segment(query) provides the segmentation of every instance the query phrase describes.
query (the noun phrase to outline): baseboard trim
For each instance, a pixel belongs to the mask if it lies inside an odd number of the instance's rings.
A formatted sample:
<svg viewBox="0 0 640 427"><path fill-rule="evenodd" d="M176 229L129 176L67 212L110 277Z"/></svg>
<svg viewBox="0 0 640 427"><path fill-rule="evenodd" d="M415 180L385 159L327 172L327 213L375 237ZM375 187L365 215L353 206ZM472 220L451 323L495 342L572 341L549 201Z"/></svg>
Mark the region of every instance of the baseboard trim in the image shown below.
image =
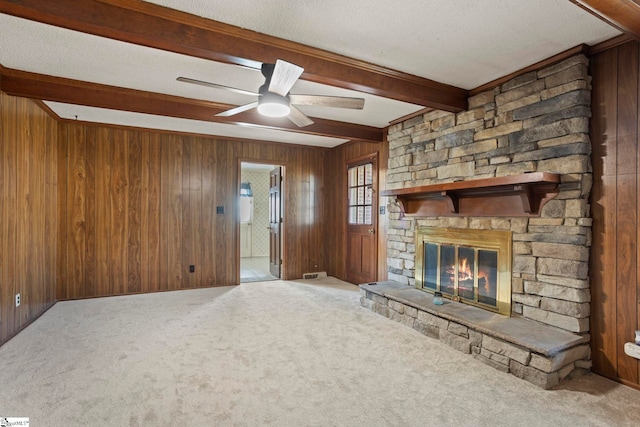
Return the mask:
<svg viewBox="0 0 640 427"><path fill-rule="evenodd" d="M38 319L58 302L59 301L54 301L54 302L45 307L45 309L28 322L20 327L20 328L16 330L7 337L4 341L0 341L0 347L1 347L8 342L26 328Z"/></svg>

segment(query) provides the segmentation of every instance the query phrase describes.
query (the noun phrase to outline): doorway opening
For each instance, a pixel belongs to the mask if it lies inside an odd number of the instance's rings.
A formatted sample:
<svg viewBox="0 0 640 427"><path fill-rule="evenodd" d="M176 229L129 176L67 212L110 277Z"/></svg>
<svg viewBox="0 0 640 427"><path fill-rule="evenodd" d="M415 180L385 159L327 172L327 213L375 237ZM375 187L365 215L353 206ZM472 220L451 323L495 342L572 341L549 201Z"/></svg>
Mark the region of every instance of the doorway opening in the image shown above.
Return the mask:
<svg viewBox="0 0 640 427"><path fill-rule="evenodd" d="M282 249L281 241L282 237L281 229L282 225L281 190L281 177L283 167L278 165L247 162L242 162L238 200L239 211L240 283L276 280L281 277ZM274 188L274 175L278 175L278 186Z"/></svg>

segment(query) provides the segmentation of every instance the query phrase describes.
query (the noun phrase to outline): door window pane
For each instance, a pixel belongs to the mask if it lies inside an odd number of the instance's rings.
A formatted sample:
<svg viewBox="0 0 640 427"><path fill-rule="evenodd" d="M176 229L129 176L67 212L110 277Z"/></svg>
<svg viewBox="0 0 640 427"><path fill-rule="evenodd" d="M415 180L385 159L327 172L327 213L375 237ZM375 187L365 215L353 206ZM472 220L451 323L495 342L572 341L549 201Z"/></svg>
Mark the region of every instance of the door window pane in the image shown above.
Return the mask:
<svg viewBox="0 0 640 427"><path fill-rule="evenodd" d="M357 223L357 207L350 207L349 210L349 223L353 224Z"/></svg>
<svg viewBox="0 0 640 427"><path fill-rule="evenodd" d="M364 209L364 224L372 224L372 207L370 206L365 206Z"/></svg>
<svg viewBox="0 0 640 427"><path fill-rule="evenodd" d="M357 198L358 188L356 187L349 189L349 205L352 206L357 205Z"/></svg>
<svg viewBox="0 0 640 427"><path fill-rule="evenodd" d="M364 184L366 185L374 183L373 182L373 173L372 164L370 163L365 165L364 166L365 180Z"/></svg>
<svg viewBox="0 0 640 427"><path fill-rule="evenodd" d="M370 225L373 223L373 208L374 196L372 187L373 183L373 166L371 162L366 164L352 167L348 169L348 183L349 187L348 191L349 201L349 224Z"/></svg>
<svg viewBox="0 0 640 427"><path fill-rule="evenodd" d="M357 186L358 184L358 168L354 168L350 169L350 186Z"/></svg>

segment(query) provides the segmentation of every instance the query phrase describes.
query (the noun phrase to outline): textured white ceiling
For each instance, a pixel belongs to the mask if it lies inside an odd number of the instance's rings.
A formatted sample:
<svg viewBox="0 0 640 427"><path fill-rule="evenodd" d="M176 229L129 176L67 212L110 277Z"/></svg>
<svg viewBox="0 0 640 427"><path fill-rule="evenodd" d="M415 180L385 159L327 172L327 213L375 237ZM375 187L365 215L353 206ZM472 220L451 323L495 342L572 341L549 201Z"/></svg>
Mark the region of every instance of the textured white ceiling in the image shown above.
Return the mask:
<svg viewBox="0 0 640 427"><path fill-rule="evenodd" d="M183 76L256 92L265 79L259 70L225 64L117 41L0 14L0 64L8 68L128 88L237 105L253 102L255 98L227 91L175 81L177 77ZM365 107L362 111L312 106L300 106L301 110L310 116L377 127L385 127L390 121L419 110L421 106L301 80L294 85L291 93L343 96L353 96L365 98ZM256 139L310 145L333 146L341 144L346 140L270 130L261 137L256 131L229 125L206 123L196 126L194 122L192 132L216 135L219 129L227 129L220 136ZM140 127L155 128L163 121L151 120L152 116L53 103L49 103L53 111L61 117L115 124L128 116L127 124L138 120ZM179 130L165 126L159 129ZM178 123L177 118L165 123ZM185 128L185 120L179 128Z"/></svg>
<svg viewBox="0 0 640 427"><path fill-rule="evenodd" d="M468 89L476 87L582 43L594 44L615 36L620 33L566 0L482 0L396 0L392 1L372 0L232 0L152 0L157 4L334 52L398 70ZM8 68L148 91L238 105L252 102L253 98L225 91L176 82L178 75L254 91L262 84L263 78L259 71L120 42L0 14L0 64ZM341 144L344 140L258 128L171 118L55 103L48 103L53 111L65 118L124 125L330 147ZM311 106L300 108L310 116L385 128L389 122L419 110L420 106L305 81L298 81L291 93L300 93L365 97L365 108L361 111Z"/></svg>
<svg viewBox="0 0 640 427"><path fill-rule="evenodd" d="M148 0L154 3L285 39L316 47L394 69L467 89L471 89L583 43L591 45L611 38L621 33L567 0L278 0Z"/></svg>

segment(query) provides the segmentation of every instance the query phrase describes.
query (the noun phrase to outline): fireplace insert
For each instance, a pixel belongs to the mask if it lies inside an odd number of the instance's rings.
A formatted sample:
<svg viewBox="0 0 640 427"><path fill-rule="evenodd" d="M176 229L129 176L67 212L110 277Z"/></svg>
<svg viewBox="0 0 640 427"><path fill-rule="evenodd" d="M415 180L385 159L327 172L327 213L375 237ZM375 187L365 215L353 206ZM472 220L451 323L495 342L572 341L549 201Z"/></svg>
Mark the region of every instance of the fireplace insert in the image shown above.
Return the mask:
<svg viewBox="0 0 640 427"><path fill-rule="evenodd" d="M511 269L512 235L511 231L456 229L425 227L419 227L416 234L416 288L432 293L441 292L444 297L474 305L509 316L511 312Z"/></svg>

